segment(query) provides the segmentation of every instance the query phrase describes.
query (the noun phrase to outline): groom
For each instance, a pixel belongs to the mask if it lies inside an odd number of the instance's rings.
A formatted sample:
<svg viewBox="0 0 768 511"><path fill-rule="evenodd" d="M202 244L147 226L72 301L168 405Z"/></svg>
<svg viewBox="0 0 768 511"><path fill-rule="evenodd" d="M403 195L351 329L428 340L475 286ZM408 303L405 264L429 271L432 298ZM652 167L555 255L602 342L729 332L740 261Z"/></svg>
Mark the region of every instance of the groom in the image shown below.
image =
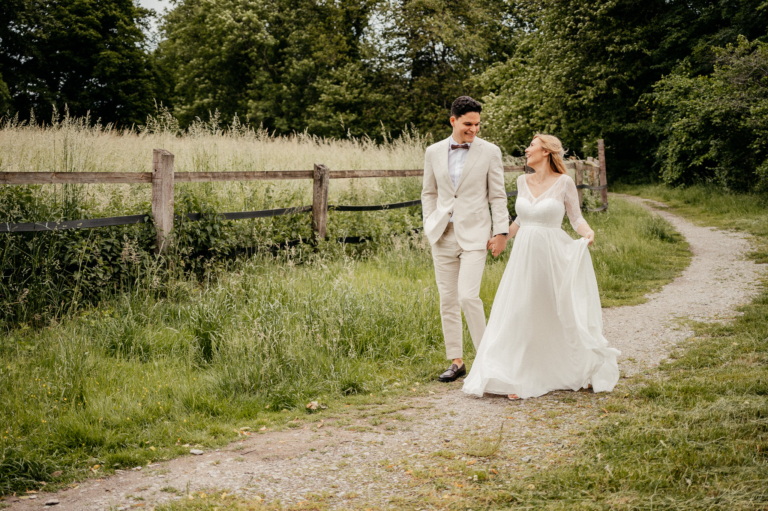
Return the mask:
<svg viewBox="0 0 768 511"><path fill-rule="evenodd" d="M509 226L502 154L498 147L477 137L482 107L479 102L467 96L461 96L452 103L450 121L454 131L450 137L427 148L425 158L422 198L424 230L431 245L437 285L440 295L441 320L448 359L452 361L451 367L438 377L441 382L451 382L467 373L462 358L462 330L461 311L463 310L473 343L478 348L486 327L483 305L479 295L489 239L492 232L498 252L504 249Z"/></svg>

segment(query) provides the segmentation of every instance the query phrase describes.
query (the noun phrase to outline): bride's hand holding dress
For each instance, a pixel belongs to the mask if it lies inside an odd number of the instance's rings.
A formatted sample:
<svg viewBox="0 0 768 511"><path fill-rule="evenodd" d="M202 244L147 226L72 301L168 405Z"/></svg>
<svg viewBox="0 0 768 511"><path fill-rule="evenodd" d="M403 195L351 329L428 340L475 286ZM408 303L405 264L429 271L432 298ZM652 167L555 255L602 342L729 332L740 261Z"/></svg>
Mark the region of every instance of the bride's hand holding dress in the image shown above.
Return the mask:
<svg viewBox="0 0 768 511"><path fill-rule="evenodd" d="M585 222L580 225L576 232L585 239L588 241L587 245L590 246L594 243L595 236L594 232L585 221Z"/></svg>

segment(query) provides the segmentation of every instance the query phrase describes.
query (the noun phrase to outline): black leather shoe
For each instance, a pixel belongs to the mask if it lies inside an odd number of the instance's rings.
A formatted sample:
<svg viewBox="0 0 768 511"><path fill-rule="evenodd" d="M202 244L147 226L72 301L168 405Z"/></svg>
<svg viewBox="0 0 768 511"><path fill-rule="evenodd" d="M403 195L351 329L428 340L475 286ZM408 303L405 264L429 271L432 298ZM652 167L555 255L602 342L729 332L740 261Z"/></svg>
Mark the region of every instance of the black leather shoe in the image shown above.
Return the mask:
<svg viewBox="0 0 768 511"><path fill-rule="evenodd" d="M449 369L440 375L438 379L442 382L452 382L461 377L466 375L466 368L464 363L460 368L455 364L452 364Z"/></svg>

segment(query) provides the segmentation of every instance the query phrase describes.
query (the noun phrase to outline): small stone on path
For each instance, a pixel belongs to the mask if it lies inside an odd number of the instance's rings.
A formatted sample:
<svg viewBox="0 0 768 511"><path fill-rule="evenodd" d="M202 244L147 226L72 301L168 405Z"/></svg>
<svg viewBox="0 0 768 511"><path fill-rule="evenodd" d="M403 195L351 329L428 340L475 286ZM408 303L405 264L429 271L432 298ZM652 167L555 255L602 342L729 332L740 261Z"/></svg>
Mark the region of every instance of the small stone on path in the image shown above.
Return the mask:
<svg viewBox="0 0 768 511"><path fill-rule="evenodd" d="M194 449L190 450L190 453L194 455L200 455L204 454L204 451L197 449Z"/></svg>

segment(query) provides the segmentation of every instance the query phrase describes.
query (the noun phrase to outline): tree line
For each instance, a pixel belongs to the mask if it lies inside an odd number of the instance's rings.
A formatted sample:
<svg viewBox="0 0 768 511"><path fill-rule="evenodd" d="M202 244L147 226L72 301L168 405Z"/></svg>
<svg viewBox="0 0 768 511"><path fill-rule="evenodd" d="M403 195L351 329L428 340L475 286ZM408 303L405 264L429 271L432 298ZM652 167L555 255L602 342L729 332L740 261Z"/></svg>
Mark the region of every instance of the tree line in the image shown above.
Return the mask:
<svg viewBox="0 0 768 511"><path fill-rule="evenodd" d="M279 134L304 131L328 137L369 136L378 140L411 128L440 137L447 135L449 106L454 97L465 94L480 98L486 106L483 135L517 155L535 132L550 132L560 137L573 155L595 154L595 140L605 138L613 179L631 182L659 180L675 185L704 182L739 191L768 191L768 154L764 136L768 128L768 2L761 0L420 0L180 0L160 19L161 35L156 46L146 35L153 13L127 0L5 0L0 6L0 111L46 119L57 109L124 127L143 124L160 104L167 106L183 127L216 111L224 121L245 120Z"/></svg>

